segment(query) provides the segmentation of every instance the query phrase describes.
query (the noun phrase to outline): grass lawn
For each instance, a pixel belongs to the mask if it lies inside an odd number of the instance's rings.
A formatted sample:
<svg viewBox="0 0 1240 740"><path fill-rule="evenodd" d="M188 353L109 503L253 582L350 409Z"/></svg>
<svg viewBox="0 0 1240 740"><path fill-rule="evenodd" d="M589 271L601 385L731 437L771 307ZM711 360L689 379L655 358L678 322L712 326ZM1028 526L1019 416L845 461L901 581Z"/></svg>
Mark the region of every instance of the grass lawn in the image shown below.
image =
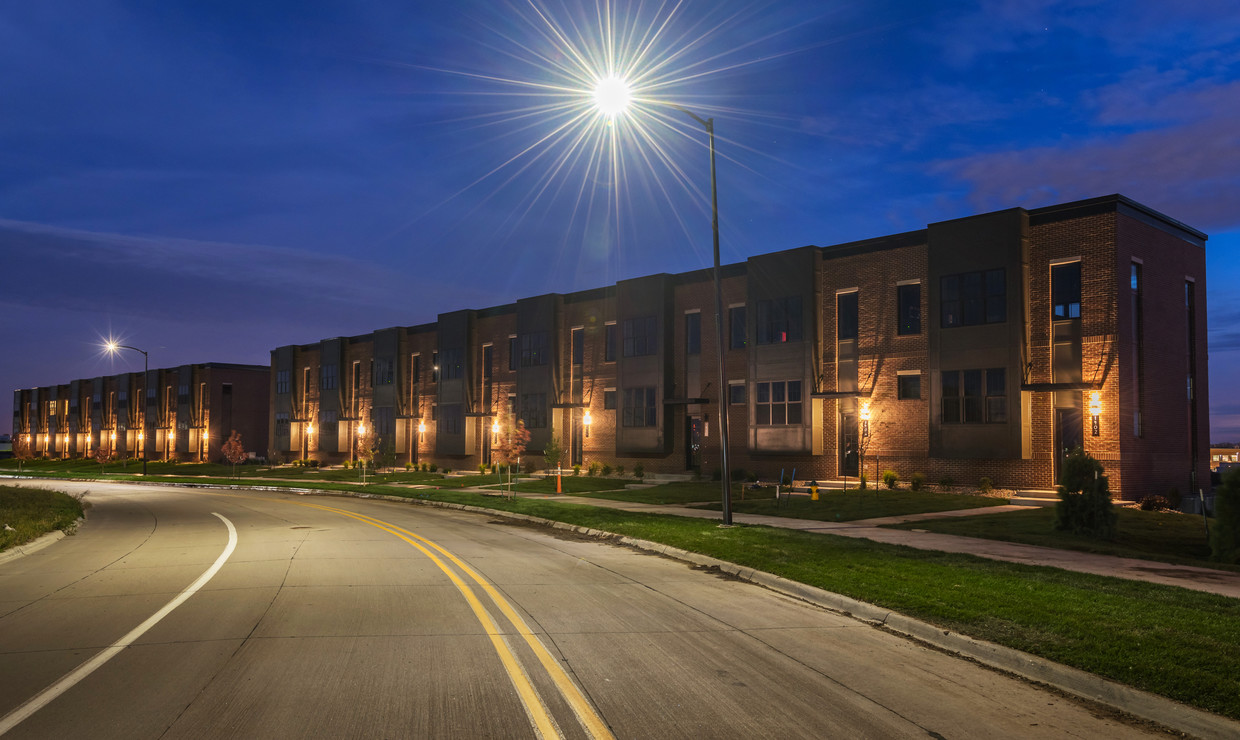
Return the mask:
<svg viewBox="0 0 1240 740"><path fill-rule="evenodd" d="M62 492L14 486L0 486L0 551L26 543L55 530L66 530L72 527L84 511L81 502ZM6 524L13 529L4 529Z"/></svg>
<svg viewBox="0 0 1240 740"><path fill-rule="evenodd" d="M625 484L630 481L620 479L570 475L561 477L561 491L566 494L583 494L592 495L596 492L603 491L614 492L618 489L623 489ZM522 492L545 493L554 494L556 490L556 480L553 475L542 479L528 479L514 485L514 489Z"/></svg>
<svg viewBox="0 0 1240 740"><path fill-rule="evenodd" d="M820 489L820 500L816 502L803 495L782 498L777 503L773 496L773 488L747 492L745 501L733 496L732 509L734 513L747 513L825 521L850 521L873 518L994 506L1008 504L1007 499L973 495L964 495L923 491L918 492L902 489L877 491L871 488L865 491L854 489L847 491ZM721 511L721 504L713 503L708 508ZM765 496L759 499L749 494L765 492Z"/></svg>
<svg viewBox="0 0 1240 740"><path fill-rule="evenodd" d="M1202 517L1195 515L1153 512L1126 508L1118 509L1117 537L1110 541L1099 540L1054 529L1055 513L1053 507L1036 507L1025 511L980 515L953 519L931 520L890 526L894 528L927 530L932 532L1022 543L1071 550L1223 569L1240 572L1240 566L1212 562Z"/></svg>
<svg viewBox="0 0 1240 740"><path fill-rule="evenodd" d="M651 504L676 505L714 501L722 497L721 482L697 481L672 482L644 489L630 490L615 490L623 489L625 484L636 482L632 480L610 479L600 479L609 483L610 490L586 494L590 497L620 501ZM773 497L773 489L761 489L754 491L744 491L750 498L757 496ZM741 494L741 483L732 483L732 496L734 503Z"/></svg>

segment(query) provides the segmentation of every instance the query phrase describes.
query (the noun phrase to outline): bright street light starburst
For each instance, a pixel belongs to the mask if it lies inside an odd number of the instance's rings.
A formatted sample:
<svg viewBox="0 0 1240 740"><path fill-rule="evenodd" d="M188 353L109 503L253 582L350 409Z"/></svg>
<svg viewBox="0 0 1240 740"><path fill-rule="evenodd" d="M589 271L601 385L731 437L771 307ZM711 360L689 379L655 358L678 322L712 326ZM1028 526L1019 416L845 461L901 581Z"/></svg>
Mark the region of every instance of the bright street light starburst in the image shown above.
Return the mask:
<svg viewBox="0 0 1240 740"><path fill-rule="evenodd" d="M614 76L598 79L594 87L593 94L596 106L603 115L613 117L626 111L630 103L632 95L630 85L625 79Z"/></svg>

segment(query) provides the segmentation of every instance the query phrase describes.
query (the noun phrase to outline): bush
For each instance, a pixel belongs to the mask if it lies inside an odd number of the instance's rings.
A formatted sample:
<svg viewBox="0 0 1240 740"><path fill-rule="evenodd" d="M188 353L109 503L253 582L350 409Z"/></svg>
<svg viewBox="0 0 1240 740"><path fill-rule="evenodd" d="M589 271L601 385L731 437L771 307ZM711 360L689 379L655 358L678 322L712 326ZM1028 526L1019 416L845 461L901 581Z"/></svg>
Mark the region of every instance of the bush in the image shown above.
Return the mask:
<svg viewBox="0 0 1240 740"><path fill-rule="evenodd" d="M1240 470L1234 469L1222 474L1221 485L1216 491L1214 507L1214 520L1210 529L1212 557L1214 560L1226 563L1240 563Z"/></svg>
<svg viewBox="0 0 1240 740"><path fill-rule="evenodd" d="M452 473L452 469L448 467L444 467L442 471L445 475Z"/></svg>
<svg viewBox="0 0 1240 740"><path fill-rule="evenodd" d="M404 468L408 471L414 468L414 463L410 462L406 462Z"/></svg>
<svg viewBox="0 0 1240 740"><path fill-rule="evenodd" d="M592 462L588 468L588 477L597 477L600 470L600 465L596 462Z"/></svg>
<svg viewBox="0 0 1240 740"><path fill-rule="evenodd" d="M609 476L612 472L612 466L604 462L601 467L601 476Z"/></svg>
<svg viewBox="0 0 1240 740"><path fill-rule="evenodd" d="M1103 465L1078 447L1065 459L1058 488L1059 500L1056 506L1056 529L1101 539L1114 538L1117 516L1110 498L1108 478L1103 474Z"/></svg>
<svg viewBox="0 0 1240 740"><path fill-rule="evenodd" d="M488 471L488 467L486 463L479 463L478 469L480 474L485 475Z"/></svg>
<svg viewBox="0 0 1240 740"><path fill-rule="evenodd" d="M572 470L573 470L572 475L575 477L580 475L582 465L578 464L574 464Z"/></svg>
<svg viewBox="0 0 1240 740"><path fill-rule="evenodd" d="M955 483L954 479L949 476L942 476L939 481L939 485L940 489L945 491L950 489L954 487Z"/></svg>
<svg viewBox="0 0 1240 740"><path fill-rule="evenodd" d="M748 471L745 480L751 483L756 483L759 479L759 474L755 471Z"/></svg>
<svg viewBox="0 0 1240 740"><path fill-rule="evenodd" d="M898 474L893 470L885 470L882 475L882 479L885 486L889 489L893 490L898 488Z"/></svg>
<svg viewBox="0 0 1240 740"><path fill-rule="evenodd" d="M910 489L913 491L921 491L925 486L926 479L924 473L916 472L910 476Z"/></svg>
<svg viewBox="0 0 1240 740"><path fill-rule="evenodd" d="M1170 488L1166 497L1169 503L1169 508L1176 510L1180 510L1182 505L1182 497L1178 488L1174 486Z"/></svg>
<svg viewBox="0 0 1240 740"><path fill-rule="evenodd" d="M637 464L634 469L634 476L639 480L643 480L645 472L643 464Z"/></svg>
<svg viewBox="0 0 1240 740"><path fill-rule="evenodd" d="M352 469L353 465L352 461L348 460L343 460L342 465L343 469L348 470Z"/></svg>
<svg viewBox="0 0 1240 740"><path fill-rule="evenodd" d="M866 490L868 486L868 477L863 473L858 474L859 488L862 490Z"/></svg>
<svg viewBox="0 0 1240 740"><path fill-rule="evenodd" d="M420 466L422 472L429 472L429 467L428 463L423 462Z"/></svg>
<svg viewBox="0 0 1240 740"><path fill-rule="evenodd" d="M429 472L433 473L438 472L438 465L435 463L430 463L429 466Z"/></svg>
<svg viewBox="0 0 1240 740"><path fill-rule="evenodd" d="M1139 508L1144 511L1163 511L1172 508L1168 499L1162 496L1156 495L1147 495L1140 500L1139 504Z"/></svg>
<svg viewBox="0 0 1240 740"><path fill-rule="evenodd" d="M625 466L619 464L615 466L615 472L618 477L623 477L625 472Z"/></svg>
<svg viewBox="0 0 1240 740"><path fill-rule="evenodd" d="M978 487L978 491L984 494L987 494L993 491L994 486L992 480L987 477L982 477L979 482Z"/></svg>

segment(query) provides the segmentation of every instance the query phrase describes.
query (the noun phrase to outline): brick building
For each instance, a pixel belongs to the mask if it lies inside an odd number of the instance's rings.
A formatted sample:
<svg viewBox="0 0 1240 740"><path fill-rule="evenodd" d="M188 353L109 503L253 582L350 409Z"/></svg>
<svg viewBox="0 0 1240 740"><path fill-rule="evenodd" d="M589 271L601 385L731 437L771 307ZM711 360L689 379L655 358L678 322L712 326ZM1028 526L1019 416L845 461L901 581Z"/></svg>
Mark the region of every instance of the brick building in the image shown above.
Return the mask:
<svg viewBox="0 0 1240 740"><path fill-rule="evenodd" d="M269 367L220 363L205 363L150 370L146 377L139 371L72 381L66 384L14 391L13 437L26 436L36 457L65 458L93 456L100 445L119 458L145 458L149 460L212 461L222 459L220 447L234 429L239 433L246 449L261 455L267 448Z"/></svg>
<svg viewBox="0 0 1240 740"><path fill-rule="evenodd" d="M1114 491L1128 498L1193 489L1209 481L1204 234L1128 199L1115 195L1032 210L1017 208L929 225L923 230L827 247L810 246L757 256L722 269L731 467L771 477L796 467L798 479L833 479L888 470L971 485L986 476L1000 487L1052 489L1064 451L1080 446L1104 462ZM528 450L535 456L555 434L569 464L603 462L663 472L712 471L719 466L717 360L712 272L645 276L589 291L524 298L511 305L441 314L436 322L275 349L272 353L270 434L273 452L287 459L307 457L330 462L351 458L358 423L373 424L381 443L396 459L468 470L488 461L511 419L520 417L533 434Z"/></svg>

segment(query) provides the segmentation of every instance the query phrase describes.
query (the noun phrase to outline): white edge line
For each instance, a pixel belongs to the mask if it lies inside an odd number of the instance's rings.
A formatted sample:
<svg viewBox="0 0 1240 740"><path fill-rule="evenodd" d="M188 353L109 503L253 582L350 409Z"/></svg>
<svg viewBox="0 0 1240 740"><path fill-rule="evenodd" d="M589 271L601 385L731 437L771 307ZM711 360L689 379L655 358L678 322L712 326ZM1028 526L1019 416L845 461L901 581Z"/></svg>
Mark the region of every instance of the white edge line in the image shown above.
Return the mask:
<svg viewBox="0 0 1240 740"><path fill-rule="evenodd" d="M213 512L226 525L229 535L228 544L213 564L191 584L154 614L110 646L42 691L38 694L0 719L0 735L4 734L98 669L118 653L135 641L198 591L215 576L235 550L238 540L237 532L233 524L221 514Z"/></svg>

